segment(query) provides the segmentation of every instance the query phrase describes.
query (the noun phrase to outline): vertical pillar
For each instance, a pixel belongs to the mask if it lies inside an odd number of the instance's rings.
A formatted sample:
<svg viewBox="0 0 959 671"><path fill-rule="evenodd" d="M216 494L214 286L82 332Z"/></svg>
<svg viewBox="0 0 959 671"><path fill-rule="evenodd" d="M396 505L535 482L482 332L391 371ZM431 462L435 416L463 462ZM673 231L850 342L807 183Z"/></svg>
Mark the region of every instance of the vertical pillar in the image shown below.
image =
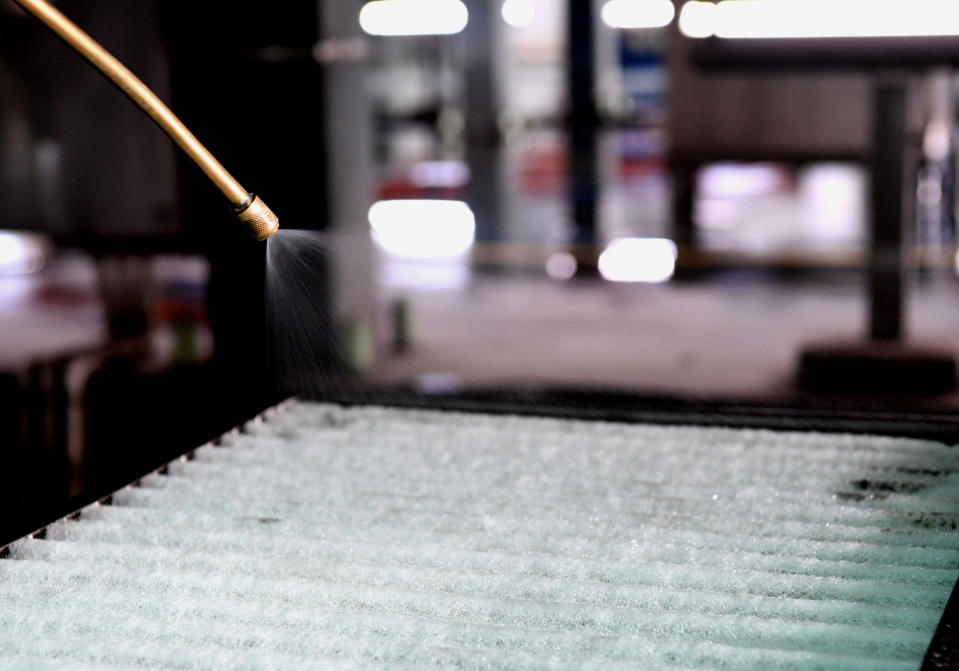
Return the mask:
<svg viewBox="0 0 959 671"><path fill-rule="evenodd" d="M875 89L874 132L872 167L872 222L868 277L869 281L869 336L875 340L900 340L903 334L904 290L904 256L906 93L905 82L897 81L879 81Z"/></svg>
<svg viewBox="0 0 959 671"><path fill-rule="evenodd" d="M583 244L596 243L597 233L598 186L597 173L598 152L597 145L598 120L594 101L595 81L593 62L595 34L595 15L593 2L589 0L568 0L567 41L567 73L569 106L568 117L569 198L572 217L576 225L576 242Z"/></svg>
<svg viewBox="0 0 959 671"><path fill-rule="evenodd" d="M501 231L498 171L499 135L498 124L498 95L495 48L499 0L473 0L469 3L469 21L463 35L465 66L465 134L466 160L472 174L466 198L476 218L476 235L479 240L498 240Z"/></svg>
<svg viewBox="0 0 959 671"><path fill-rule="evenodd" d="M674 240L680 247L695 248L696 242L696 232L693 218L696 186L697 167L694 163L684 160L674 160L671 164L672 188L672 235Z"/></svg>
<svg viewBox="0 0 959 671"><path fill-rule="evenodd" d="M339 0L320 0L320 42L314 50L323 67L328 212L337 244L331 258L332 326L344 346L339 353L348 367L362 367L374 353L376 301L374 282L374 258L367 214L374 197L373 142L373 125L369 95L366 89L369 43L359 26L357 5ZM363 346L369 342L369 351Z"/></svg>

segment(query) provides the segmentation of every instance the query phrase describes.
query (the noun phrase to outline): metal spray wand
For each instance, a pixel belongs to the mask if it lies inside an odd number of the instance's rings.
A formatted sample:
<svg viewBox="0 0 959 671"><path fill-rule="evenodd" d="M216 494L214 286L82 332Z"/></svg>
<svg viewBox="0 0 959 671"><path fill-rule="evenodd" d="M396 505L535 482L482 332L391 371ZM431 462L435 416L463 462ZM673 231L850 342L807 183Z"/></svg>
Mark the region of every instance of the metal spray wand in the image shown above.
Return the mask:
<svg viewBox="0 0 959 671"><path fill-rule="evenodd" d="M45 0L13 0L22 8L42 23L82 56L134 102L179 146L228 199L238 219L247 225L256 239L265 240L279 229L278 218L262 200L244 189L155 94L110 53Z"/></svg>

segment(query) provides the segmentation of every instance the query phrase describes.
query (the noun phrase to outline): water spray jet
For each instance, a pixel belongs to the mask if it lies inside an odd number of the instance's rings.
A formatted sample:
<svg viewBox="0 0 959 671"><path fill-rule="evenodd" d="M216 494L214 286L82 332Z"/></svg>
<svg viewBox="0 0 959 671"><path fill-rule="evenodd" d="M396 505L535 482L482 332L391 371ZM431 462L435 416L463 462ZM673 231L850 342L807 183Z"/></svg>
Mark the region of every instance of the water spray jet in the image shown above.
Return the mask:
<svg viewBox="0 0 959 671"><path fill-rule="evenodd" d="M77 52L147 114L188 156L227 198L236 217L246 225L257 240L266 240L279 229L278 218L261 199L244 189L158 97L141 81L111 54L59 11L44 0L13 0L22 8Z"/></svg>

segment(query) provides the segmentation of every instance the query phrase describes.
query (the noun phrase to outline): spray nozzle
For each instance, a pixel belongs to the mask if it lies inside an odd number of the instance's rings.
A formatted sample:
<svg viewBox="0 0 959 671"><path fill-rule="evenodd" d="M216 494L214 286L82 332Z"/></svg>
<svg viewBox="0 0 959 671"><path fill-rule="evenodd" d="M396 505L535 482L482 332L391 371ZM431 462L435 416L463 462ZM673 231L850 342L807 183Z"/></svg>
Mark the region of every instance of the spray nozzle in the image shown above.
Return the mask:
<svg viewBox="0 0 959 671"><path fill-rule="evenodd" d="M279 228L278 218L272 210L257 196L250 194L246 203L234 210L240 221L247 225L255 238L260 241L265 240L274 234Z"/></svg>

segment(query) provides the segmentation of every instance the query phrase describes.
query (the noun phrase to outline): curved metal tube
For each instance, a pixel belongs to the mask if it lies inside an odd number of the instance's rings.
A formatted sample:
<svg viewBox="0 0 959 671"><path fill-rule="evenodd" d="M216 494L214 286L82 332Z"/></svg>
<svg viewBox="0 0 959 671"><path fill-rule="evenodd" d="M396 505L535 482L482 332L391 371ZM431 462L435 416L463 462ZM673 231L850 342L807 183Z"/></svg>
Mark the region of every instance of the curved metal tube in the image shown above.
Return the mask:
<svg viewBox="0 0 959 671"><path fill-rule="evenodd" d="M258 240L266 239L278 230L278 218L261 200L244 189L159 98L139 79L98 43L45 0L13 0L20 6L58 36L105 76L149 116L191 159L228 199L239 219L247 225Z"/></svg>

